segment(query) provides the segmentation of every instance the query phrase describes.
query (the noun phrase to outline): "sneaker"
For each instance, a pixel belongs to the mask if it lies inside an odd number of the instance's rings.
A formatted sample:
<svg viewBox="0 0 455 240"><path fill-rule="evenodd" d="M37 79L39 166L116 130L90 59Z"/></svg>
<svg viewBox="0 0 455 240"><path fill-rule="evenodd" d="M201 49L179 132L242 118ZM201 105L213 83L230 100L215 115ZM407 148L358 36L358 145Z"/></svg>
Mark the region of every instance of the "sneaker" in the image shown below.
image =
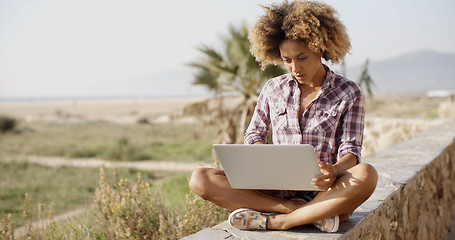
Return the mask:
<svg viewBox="0 0 455 240"><path fill-rule="evenodd" d="M236 210L231 213L228 219L228 221L231 226L241 230L266 230L267 220L268 214L253 210L245 208L241 208Z"/></svg>
<svg viewBox="0 0 455 240"><path fill-rule="evenodd" d="M339 217L337 214L336 216L324 219L325 220L320 220L314 223L315 226L322 231L325 232L333 233L338 231L340 220L339 222Z"/></svg>
<svg viewBox="0 0 455 240"><path fill-rule="evenodd" d="M336 216L322 220L320 220L312 224L322 231L332 233L337 232L339 228L339 222L340 224L339 217L338 215ZM306 200L308 199L298 198L294 198L290 200L299 200L305 203L310 202Z"/></svg>

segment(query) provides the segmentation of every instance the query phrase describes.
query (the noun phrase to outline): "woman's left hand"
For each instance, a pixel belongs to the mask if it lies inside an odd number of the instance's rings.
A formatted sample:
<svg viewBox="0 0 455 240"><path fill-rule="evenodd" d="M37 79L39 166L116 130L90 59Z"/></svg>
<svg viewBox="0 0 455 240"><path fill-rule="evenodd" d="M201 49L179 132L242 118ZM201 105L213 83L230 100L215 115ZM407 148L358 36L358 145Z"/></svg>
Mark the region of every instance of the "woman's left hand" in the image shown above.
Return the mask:
<svg viewBox="0 0 455 240"><path fill-rule="evenodd" d="M317 187L322 190L327 190L334 185L335 181L336 181L338 176L338 172L336 168L332 165L324 162L319 161L318 160L320 169L321 169L322 175L313 178L313 184Z"/></svg>

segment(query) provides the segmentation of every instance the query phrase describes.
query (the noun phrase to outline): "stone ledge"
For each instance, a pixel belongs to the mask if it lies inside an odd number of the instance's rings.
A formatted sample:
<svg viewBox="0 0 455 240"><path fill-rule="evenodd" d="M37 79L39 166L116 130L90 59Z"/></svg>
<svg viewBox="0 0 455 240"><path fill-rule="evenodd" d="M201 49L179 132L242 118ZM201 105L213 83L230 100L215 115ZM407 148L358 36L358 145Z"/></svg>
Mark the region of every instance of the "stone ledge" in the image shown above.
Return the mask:
<svg viewBox="0 0 455 240"><path fill-rule="evenodd" d="M348 221L341 223L339 233L323 233L311 225L303 226L286 231L243 231L230 227L226 221L212 228L203 229L198 233L182 238L186 240L199 239L252 239L275 239L279 240L300 239L428 239L441 239L447 234L452 218L455 214L455 205L451 204L455 197L455 186L451 183L455 181L455 122L447 121L442 124L418 134L411 139L397 144L363 161L375 166L379 174L378 186L372 196L355 211Z"/></svg>

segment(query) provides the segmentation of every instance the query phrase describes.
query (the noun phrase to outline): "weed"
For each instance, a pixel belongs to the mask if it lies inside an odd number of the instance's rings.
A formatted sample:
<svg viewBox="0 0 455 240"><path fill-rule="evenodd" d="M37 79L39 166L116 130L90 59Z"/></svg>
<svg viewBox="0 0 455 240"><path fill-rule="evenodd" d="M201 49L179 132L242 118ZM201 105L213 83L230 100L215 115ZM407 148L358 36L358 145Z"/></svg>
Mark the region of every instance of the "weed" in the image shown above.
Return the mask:
<svg viewBox="0 0 455 240"><path fill-rule="evenodd" d="M113 187L107 183L104 174L104 169L101 167L99 185L96 192L96 201L98 205L98 210L101 216L98 221L103 230L102 235L107 239L122 239L126 238L135 239L177 239L195 232L205 227L212 226L225 219L227 215L224 210L200 199L194 195L188 195L185 205L183 214L178 208L168 208L164 207L160 195L160 191L152 191L149 185L143 182L140 174L138 174L136 183L131 183L126 179L121 179L116 182Z"/></svg>
<svg viewBox="0 0 455 240"><path fill-rule="evenodd" d="M14 239L14 229L12 221L11 214L6 214L8 215L2 216L0 223L0 239L6 239L4 240Z"/></svg>

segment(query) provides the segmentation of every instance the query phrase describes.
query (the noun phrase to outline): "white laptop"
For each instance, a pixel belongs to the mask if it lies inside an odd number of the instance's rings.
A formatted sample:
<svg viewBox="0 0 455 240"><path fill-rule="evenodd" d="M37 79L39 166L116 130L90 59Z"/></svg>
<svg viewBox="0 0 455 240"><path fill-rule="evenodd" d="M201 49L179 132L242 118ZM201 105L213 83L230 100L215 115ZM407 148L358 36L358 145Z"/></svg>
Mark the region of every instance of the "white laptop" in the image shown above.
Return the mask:
<svg viewBox="0 0 455 240"><path fill-rule="evenodd" d="M283 145L261 144L252 145L234 144L214 144L213 147L224 170L232 188L241 189L281 190L304 190L321 191L310 182L314 177L321 174L313 146L308 144L294 145Z"/></svg>

